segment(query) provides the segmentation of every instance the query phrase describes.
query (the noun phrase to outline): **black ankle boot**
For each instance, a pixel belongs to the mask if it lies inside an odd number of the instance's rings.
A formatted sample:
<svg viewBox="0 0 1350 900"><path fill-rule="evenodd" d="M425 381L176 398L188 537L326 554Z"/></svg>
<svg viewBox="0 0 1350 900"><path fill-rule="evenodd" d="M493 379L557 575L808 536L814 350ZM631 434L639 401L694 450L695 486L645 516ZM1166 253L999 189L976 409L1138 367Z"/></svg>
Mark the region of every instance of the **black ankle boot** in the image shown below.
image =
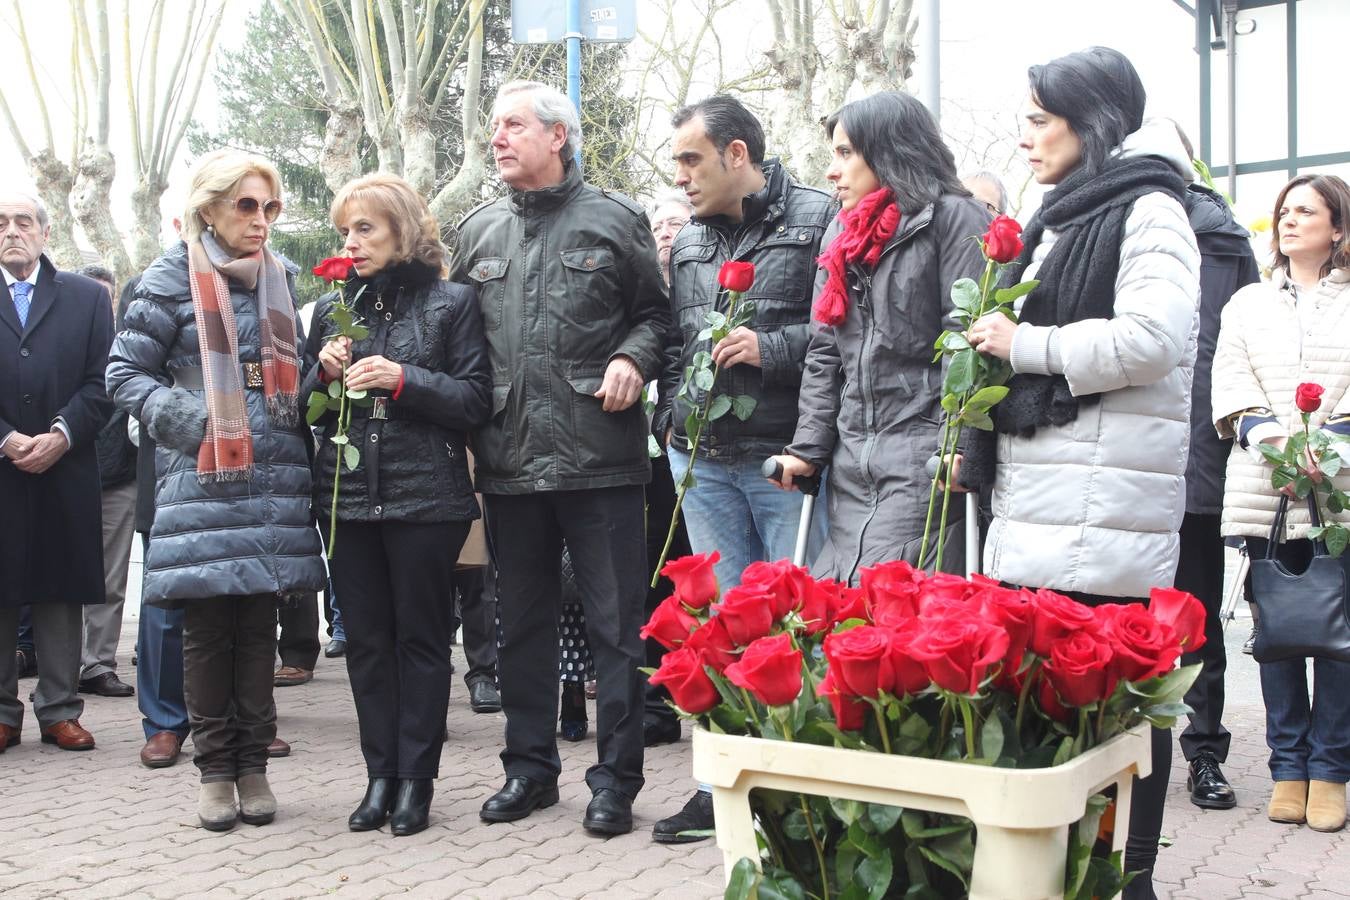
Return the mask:
<svg viewBox="0 0 1350 900"><path fill-rule="evenodd" d="M432 778L422 779L400 779L390 819L391 833L396 836L406 836L415 834L427 828L429 824L429 811L434 791Z"/></svg>
<svg viewBox="0 0 1350 900"><path fill-rule="evenodd" d="M349 829L353 831L367 831L379 829L388 819L390 810L393 805L398 781L393 778L370 778L366 793L361 803L349 818Z"/></svg>
<svg viewBox="0 0 1350 900"><path fill-rule="evenodd" d="M559 725L559 732L563 739L572 742L579 742L588 735L588 718L584 687L581 682L563 682L561 694Z"/></svg>

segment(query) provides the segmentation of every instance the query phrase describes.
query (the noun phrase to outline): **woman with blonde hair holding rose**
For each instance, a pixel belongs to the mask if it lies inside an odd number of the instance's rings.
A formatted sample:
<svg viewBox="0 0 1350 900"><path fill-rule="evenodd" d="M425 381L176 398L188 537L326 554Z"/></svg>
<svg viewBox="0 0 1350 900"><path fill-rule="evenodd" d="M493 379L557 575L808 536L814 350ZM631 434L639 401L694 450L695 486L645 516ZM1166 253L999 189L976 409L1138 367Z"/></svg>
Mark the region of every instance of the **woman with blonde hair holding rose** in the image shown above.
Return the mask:
<svg viewBox="0 0 1350 900"><path fill-rule="evenodd" d="M326 581L319 540L311 518L307 431L299 413L300 336L293 282L294 270L266 247L271 226L282 210L280 176L269 161L224 150L200 159L193 173L182 230L183 238L144 271L110 356L106 379L112 402L144 424L157 443L155 513L145 564L142 598L151 605L183 609L183 689L201 782L197 814L204 828L223 832L241 820L259 826L273 820L277 805L267 781L268 747L276 734L273 675L278 604L322 589Z"/></svg>
<svg viewBox="0 0 1350 900"><path fill-rule="evenodd" d="M332 217L351 263L341 292L370 330L356 341L336 336L333 296L319 300L308 345L318 360L305 379L304 394L342 378L348 390L367 392L373 405L355 407L346 438L361 454L354 470L341 461L343 447L334 443L337 414L330 412L319 420L319 446L314 465L316 508L328 509L337 478L336 524L330 570L347 632L347 660L368 776L367 794L347 822L352 831L375 830L388 821L392 835L411 835L426 828L442 749L451 673L449 653L455 564L473 521L481 516L464 456L466 433L488 419L491 377L480 311L472 288L445 281L445 254L436 220L421 197L399 176L376 173L346 184L332 203Z"/></svg>
<svg viewBox="0 0 1350 900"><path fill-rule="evenodd" d="M1276 198L1272 242L1274 265L1271 280L1239 289L1223 311L1213 370L1213 413L1220 436L1236 438L1227 464L1221 532L1225 536L1243 536L1252 559L1265 557L1280 494L1272 485L1272 466L1258 450L1260 443L1282 449L1295 428L1302 428L1301 412L1309 412L1311 425L1339 437L1350 435L1350 187L1339 177L1309 173L1293 178ZM1350 664L1320 657L1313 660L1313 698L1309 698L1306 657L1259 663L1273 789L1267 816L1275 822L1304 823L1319 831L1340 831L1346 819L1346 783L1350 778ZM1303 503L1291 503L1276 558L1292 571L1303 572L1313 557L1313 543L1306 538L1310 515ZM1350 491L1350 473L1335 477L1335 488ZM1320 482L1322 476L1311 464L1305 472Z"/></svg>

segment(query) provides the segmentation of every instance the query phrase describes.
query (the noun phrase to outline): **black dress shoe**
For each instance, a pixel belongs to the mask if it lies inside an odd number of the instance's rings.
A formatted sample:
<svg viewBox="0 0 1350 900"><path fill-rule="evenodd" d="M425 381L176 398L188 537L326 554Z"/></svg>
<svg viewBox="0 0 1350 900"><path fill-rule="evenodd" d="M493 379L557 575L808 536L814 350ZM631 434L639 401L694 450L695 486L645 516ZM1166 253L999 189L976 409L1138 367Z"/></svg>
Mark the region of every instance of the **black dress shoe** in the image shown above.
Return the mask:
<svg viewBox="0 0 1350 900"><path fill-rule="evenodd" d="M78 692L83 693L94 694L106 697L124 698L132 696L135 692L133 687L121 681L114 672L109 671L87 679L81 679L78 683Z"/></svg>
<svg viewBox="0 0 1350 900"><path fill-rule="evenodd" d="M681 729L678 719L674 720L643 718L643 747L651 747L663 744L678 742L681 738Z"/></svg>
<svg viewBox="0 0 1350 900"><path fill-rule="evenodd" d="M557 804L559 797L556 785L545 785L522 776L508 777L503 788L485 802L480 811L480 819L486 822L505 822L523 819L536 809L544 808Z"/></svg>
<svg viewBox="0 0 1350 900"><path fill-rule="evenodd" d="M491 680L483 679L475 681L468 686L470 706L474 713L493 713L498 712L502 709L500 693Z"/></svg>
<svg viewBox="0 0 1350 900"><path fill-rule="evenodd" d="M369 779L368 787L364 797L357 809L351 815L348 821L349 829L353 831L368 831L378 829L385 823L394 804L398 779L382 777Z"/></svg>
<svg viewBox="0 0 1350 900"><path fill-rule="evenodd" d="M632 801L615 790L602 788L596 791L587 807L583 821L583 827L590 832L603 835L619 835L631 832L633 828L632 809Z"/></svg>
<svg viewBox="0 0 1350 900"><path fill-rule="evenodd" d="M346 656L347 642L342 639L332 639L327 644L324 651L325 658L337 658Z"/></svg>
<svg viewBox="0 0 1350 900"><path fill-rule="evenodd" d="M1191 792L1191 802L1196 806L1207 809L1231 809L1237 804L1234 792L1221 770L1219 763L1212 753L1202 752L1189 762L1189 774L1187 782L1187 790Z"/></svg>
<svg viewBox="0 0 1350 900"><path fill-rule="evenodd" d="M694 842L707 839L711 834L698 833L708 831L714 828L714 819L711 793L700 790L688 801L680 813L657 822L652 831L653 841L660 843L681 843Z"/></svg>
<svg viewBox="0 0 1350 900"><path fill-rule="evenodd" d="M400 779L393 809L389 818L391 834L395 836L408 836L426 829L429 824L429 812L434 790L433 780L429 778L420 779Z"/></svg>
<svg viewBox="0 0 1350 900"><path fill-rule="evenodd" d="M32 677L37 675L37 659L35 650L29 649L16 649L16 661L17 677L22 678Z"/></svg>

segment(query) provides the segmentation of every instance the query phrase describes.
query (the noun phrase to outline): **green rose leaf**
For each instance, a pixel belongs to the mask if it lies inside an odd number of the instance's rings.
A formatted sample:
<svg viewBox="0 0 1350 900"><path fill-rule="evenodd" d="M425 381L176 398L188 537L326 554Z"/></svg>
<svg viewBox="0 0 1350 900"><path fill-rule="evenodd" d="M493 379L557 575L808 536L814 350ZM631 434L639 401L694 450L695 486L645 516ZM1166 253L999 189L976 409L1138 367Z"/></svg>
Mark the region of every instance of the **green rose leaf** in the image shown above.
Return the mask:
<svg viewBox="0 0 1350 900"><path fill-rule="evenodd" d="M986 411L1004 399L1009 390L1006 386L987 386L974 393L966 403L966 407Z"/></svg>
<svg viewBox="0 0 1350 900"><path fill-rule="evenodd" d="M354 341L365 340L369 335L369 330L366 326L354 324L345 331L345 335Z"/></svg>
<svg viewBox="0 0 1350 900"><path fill-rule="evenodd" d="M878 835L883 835L891 831L900 820L903 809L895 806L869 803L866 807L866 816Z"/></svg>
<svg viewBox="0 0 1350 900"><path fill-rule="evenodd" d="M709 369L696 369L693 379L695 386L701 390L708 391L712 389L715 380L713 372Z"/></svg>
<svg viewBox="0 0 1350 900"><path fill-rule="evenodd" d="M1028 280L1009 287L997 289L994 293L994 300L1000 304L1011 304L1020 298L1028 294L1038 286L1039 280Z"/></svg>
<svg viewBox="0 0 1350 900"><path fill-rule="evenodd" d="M757 406L757 399L749 395L740 395L731 399L732 411L736 418L743 422L747 420L753 413Z"/></svg>
<svg viewBox="0 0 1350 900"><path fill-rule="evenodd" d="M360 462L360 452L357 447L348 443L342 449L343 455L343 459L348 471L354 470Z"/></svg>
<svg viewBox="0 0 1350 900"><path fill-rule="evenodd" d="M870 857L862 861L857 867L856 875L860 883L868 888L868 900L880 900L885 896L893 877L893 866L890 854L886 854L878 857Z"/></svg>
<svg viewBox="0 0 1350 900"><path fill-rule="evenodd" d="M754 861L747 857L742 857L733 868L724 893L725 900L749 900L753 895L755 886L759 878L759 874Z"/></svg>
<svg viewBox="0 0 1350 900"><path fill-rule="evenodd" d="M327 394L333 398L337 398L341 397L343 385L341 381L336 379L328 383L327 390Z"/></svg>
<svg viewBox="0 0 1350 900"><path fill-rule="evenodd" d="M732 406L732 401L730 397L724 394L718 394L711 402L708 412L708 421L715 421L719 419L731 410Z"/></svg>
<svg viewBox="0 0 1350 900"><path fill-rule="evenodd" d="M1328 553L1334 558L1341 556L1350 541L1350 531L1340 525L1332 525L1327 527L1327 531L1324 539L1327 545Z"/></svg>
<svg viewBox="0 0 1350 900"><path fill-rule="evenodd" d="M347 396L349 400L357 400L364 399L367 395L367 391L363 389L358 389L352 390L348 389Z"/></svg>
<svg viewBox="0 0 1350 900"><path fill-rule="evenodd" d="M1257 448L1266 460L1277 466L1285 463L1285 457L1283 453L1270 444L1258 441Z"/></svg>
<svg viewBox="0 0 1350 900"><path fill-rule="evenodd" d="M349 437L345 434L339 434L331 437L330 441L335 444L341 446L349 443Z"/></svg>
<svg viewBox="0 0 1350 900"><path fill-rule="evenodd" d="M953 304L956 308L968 313L973 313L979 308L980 300L980 294L978 284L972 279L967 277L959 279L953 283L950 292Z"/></svg>
<svg viewBox="0 0 1350 900"><path fill-rule="evenodd" d="M963 350L953 354L944 382L943 389L944 393L963 394L971 389L974 384L976 369L976 350Z"/></svg>

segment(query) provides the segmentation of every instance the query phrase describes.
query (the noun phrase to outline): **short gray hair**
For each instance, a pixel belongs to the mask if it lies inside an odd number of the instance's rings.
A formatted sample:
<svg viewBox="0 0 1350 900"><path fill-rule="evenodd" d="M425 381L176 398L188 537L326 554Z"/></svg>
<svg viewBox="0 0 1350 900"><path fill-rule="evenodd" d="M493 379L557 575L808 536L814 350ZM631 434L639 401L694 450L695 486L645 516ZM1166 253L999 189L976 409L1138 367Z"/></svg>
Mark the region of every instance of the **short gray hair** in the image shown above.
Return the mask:
<svg viewBox="0 0 1350 900"><path fill-rule="evenodd" d="M679 205L692 215L694 208L686 193L678 189L666 189L655 195L649 208L649 218L654 221L658 210L665 205Z"/></svg>
<svg viewBox="0 0 1350 900"><path fill-rule="evenodd" d="M35 210L36 221L41 230L46 230L50 224L49 216L45 206L40 198L35 194L24 190L8 189L0 192L0 196L9 199L20 199L32 204Z"/></svg>
<svg viewBox="0 0 1350 900"><path fill-rule="evenodd" d="M1006 213L1009 205L1009 195L1001 178L996 174L986 170L976 171L962 177L963 185L973 181L983 181L996 188L998 195L998 208L1000 213Z"/></svg>
<svg viewBox="0 0 1350 900"><path fill-rule="evenodd" d="M580 119L576 108L567 96L553 87L541 82L525 80L515 80L502 85L498 91L494 107L503 97L519 93L530 93L533 100L533 112L546 128L552 128L555 124L562 123L566 133L566 139L559 153L565 164L570 165L572 159L581 152L583 138Z"/></svg>

